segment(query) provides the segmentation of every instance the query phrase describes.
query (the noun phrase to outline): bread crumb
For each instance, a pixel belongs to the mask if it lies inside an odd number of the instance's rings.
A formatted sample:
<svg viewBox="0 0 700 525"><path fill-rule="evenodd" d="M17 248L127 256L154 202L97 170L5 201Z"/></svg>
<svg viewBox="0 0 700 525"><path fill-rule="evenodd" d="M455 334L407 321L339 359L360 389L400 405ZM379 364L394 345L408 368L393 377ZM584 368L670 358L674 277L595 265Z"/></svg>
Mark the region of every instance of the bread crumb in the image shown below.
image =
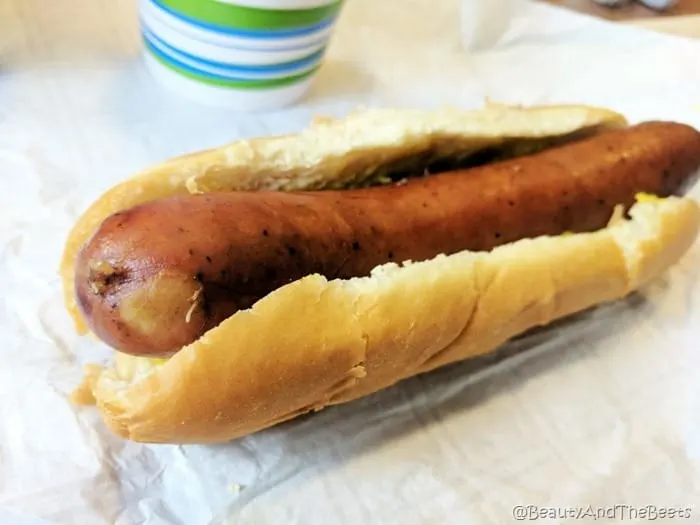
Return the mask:
<svg viewBox="0 0 700 525"><path fill-rule="evenodd" d="M108 262L103 260L95 261L94 260L90 262L90 269L96 272L98 272L105 276L113 275L116 271L114 267Z"/></svg>
<svg viewBox="0 0 700 525"><path fill-rule="evenodd" d="M231 483L228 488L231 492L235 494L239 494L245 487L244 485L237 483Z"/></svg>
<svg viewBox="0 0 700 525"><path fill-rule="evenodd" d="M76 405L94 405L96 401L93 393L94 387L102 371L102 367L95 364L88 364L83 367L83 377L81 382L77 388L70 394L69 399L70 402Z"/></svg>
<svg viewBox="0 0 700 525"><path fill-rule="evenodd" d="M195 176L191 176L186 180L185 185L186 188L189 193L194 195L198 194L202 194L205 192L201 189L200 189Z"/></svg>
<svg viewBox="0 0 700 525"><path fill-rule="evenodd" d="M613 212L609 221L606 227L610 227L624 220L624 206L619 204L614 207Z"/></svg>
<svg viewBox="0 0 700 525"><path fill-rule="evenodd" d="M198 305L198 300L200 295L203 290L203 288L201 285L195 292L190 299L192 303L185 316L185 321L188 325L191 321L191 317L195 309Z"/></svg>

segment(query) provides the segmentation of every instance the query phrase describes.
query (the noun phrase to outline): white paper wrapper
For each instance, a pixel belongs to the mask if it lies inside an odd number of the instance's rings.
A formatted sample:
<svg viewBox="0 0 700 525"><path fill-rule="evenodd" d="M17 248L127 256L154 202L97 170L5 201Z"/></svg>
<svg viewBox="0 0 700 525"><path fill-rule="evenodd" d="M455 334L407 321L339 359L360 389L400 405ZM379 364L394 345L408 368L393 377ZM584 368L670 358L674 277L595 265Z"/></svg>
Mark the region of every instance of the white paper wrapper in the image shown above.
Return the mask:
<svg viewBox="0 0 700 525"><path fill-rule="evenodd" d="M9 0L1 26L11 25L14 44L0 56L0 288L0 524L268 524L511 524L514 505L582 506L643 505L690 507L700 502L700 414L698 403L700 316L700 253L697 247L668 277L643 293L515 342L494 357L445 369L351 404L327 410L232 443L209 447L143 446L112 437L92 410L70 407L65 396L80 379L79 364L110 356L104 346L76 335L63 308L56 271L65 235L79 213L104 189L148 164L238 138L300 129L316 114L342 115L359 106L429 107L440 105L479 107L485 97L508 103L578 102L611 106L633 119L674 119L700 126L700 44L612 25L538 5L525 5L506 43L484 53L467 53L461 41L459 2L450 0L354 0L347 3L327 60L308 99L296 107L262 116L248 116L195 106L165 92L153 83L140 60L135 8L130 1ZM571 518L550 523L580 523Z"/></svg>

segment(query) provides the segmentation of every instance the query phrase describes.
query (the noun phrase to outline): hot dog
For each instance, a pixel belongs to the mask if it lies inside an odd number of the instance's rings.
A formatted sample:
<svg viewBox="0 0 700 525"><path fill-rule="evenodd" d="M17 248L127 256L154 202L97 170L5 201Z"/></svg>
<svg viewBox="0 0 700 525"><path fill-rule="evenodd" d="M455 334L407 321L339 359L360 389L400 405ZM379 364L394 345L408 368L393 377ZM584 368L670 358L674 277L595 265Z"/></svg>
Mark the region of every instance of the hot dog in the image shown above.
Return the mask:
<svg viewBox="0 0 700 525"><path fill-rule="evenodd" d="M683 255L697 235L700 211L695 201L681 196L700 168L700 133L677 123L650 122L628 128L622 116L606 110L582 107L512 108L497 106L474 112L365 112L343 121L323 122L296 136L249 141L170 161L112 189L82 216L68 240L62 267L67 304L80 330L83 322L101 339L119 350L114 367L93 373L82 395L99 406L112 430L133 440L155 442L214 442L235 438L309 411L357 398L419 373L489 351L530 328L630 293L665 271ZM155 360L125 354L167 357Z"/></svg>
<svg viewBox="0 0 700 525"><path fill-rule="evenodd" d="M136 355L169 356L238 311L247 308L277 288L311 274L344 279L368 275L372 268L391 261L427 260L441 253L451 254L462 250L485 251L519 239L603 229L617 205L627 211L640 191L664 197L682 192L699 168L700 134L690 127L675 123L649 122L628 129L611 131L525 157L469 170L452 171L384 186L350 190L306 192L226 192L161 199L119 212L107 218L78 255L75 290L84 316L93 332L116 349Z"/></svg>

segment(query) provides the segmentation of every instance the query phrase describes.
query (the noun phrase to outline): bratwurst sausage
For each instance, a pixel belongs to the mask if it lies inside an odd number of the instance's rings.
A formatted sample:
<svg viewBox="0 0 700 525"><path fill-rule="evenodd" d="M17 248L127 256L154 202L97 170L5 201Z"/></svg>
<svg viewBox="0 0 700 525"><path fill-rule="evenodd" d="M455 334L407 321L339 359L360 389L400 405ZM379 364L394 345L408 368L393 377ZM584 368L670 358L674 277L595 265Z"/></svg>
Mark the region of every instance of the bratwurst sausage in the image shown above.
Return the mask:
<svg viewBox="0 0 700 525"><path fill-rule="evenodd" d="M91 331L114 348L134 355L169 356L236 312L283 285L315 272L332 279L366 275L374 267L388 261L422 260L463 250L484 251L522 238L597 230L606 226L616 205L631 206L638 191L663 196L682 193L700 167L700 132L677 123L649 122L623 130L612 131L525 157L476 168L411 179L397 184L353 190L305 192L226 192L168 198L143 204L108 217L79 252L76 268L76 296Z"/></svg>

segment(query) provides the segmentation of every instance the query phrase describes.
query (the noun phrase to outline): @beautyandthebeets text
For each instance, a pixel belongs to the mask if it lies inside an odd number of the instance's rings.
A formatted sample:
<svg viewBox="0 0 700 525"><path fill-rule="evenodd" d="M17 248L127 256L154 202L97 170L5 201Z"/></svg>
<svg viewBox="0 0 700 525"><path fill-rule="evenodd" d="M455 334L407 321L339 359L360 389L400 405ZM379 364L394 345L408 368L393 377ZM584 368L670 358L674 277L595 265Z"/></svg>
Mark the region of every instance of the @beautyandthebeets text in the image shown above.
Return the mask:
<svg viewBox="0 0 700 525"><path fill-rule="evenodd" d="M529 504L513 506L512 513L513 518L518 521L552 521L564 519L573 520L586 520L595 521L599 520L634 521L642 520L653 521L663 520L663 524L671 520L690 520L693 509L689 506L673 506L647 505L639 506L622 504L605 506L542 506Z"/></svg>

